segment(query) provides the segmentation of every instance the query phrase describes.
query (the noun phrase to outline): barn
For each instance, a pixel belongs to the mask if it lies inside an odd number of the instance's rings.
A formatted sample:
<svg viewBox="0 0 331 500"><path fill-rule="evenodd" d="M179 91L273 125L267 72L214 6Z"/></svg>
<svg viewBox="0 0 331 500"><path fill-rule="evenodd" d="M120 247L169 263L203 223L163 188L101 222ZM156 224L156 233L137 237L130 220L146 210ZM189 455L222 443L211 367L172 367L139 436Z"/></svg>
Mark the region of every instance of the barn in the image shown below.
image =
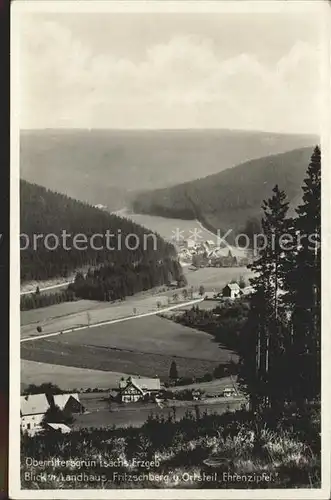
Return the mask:
<svg viewBox="0 0 331 500"><path fill-rule="evenodd" d="M52 396L52 403L56 406L61 410L69 414L82 413L86 410L79 400L79 395L76 393L72 393L70 394L59 394Z"/></svg>
<svg viewBox="0 0 331 500"><path fill-rule="evenodd" d="M241 293L239 285L236 283L228 283L223 289L222 293L223 297L233 299L235 299L239 297Z"/></svg>

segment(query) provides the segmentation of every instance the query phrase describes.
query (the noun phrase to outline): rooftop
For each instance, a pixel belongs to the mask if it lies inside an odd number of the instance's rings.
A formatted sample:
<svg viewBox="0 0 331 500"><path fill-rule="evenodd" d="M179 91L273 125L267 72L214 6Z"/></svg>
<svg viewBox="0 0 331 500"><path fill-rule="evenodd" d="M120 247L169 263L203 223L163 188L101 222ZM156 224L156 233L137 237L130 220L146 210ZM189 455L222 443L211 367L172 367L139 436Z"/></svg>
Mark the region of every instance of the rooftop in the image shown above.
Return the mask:
<svg viewBox="0 0 331 500"><path fill-rule="evenodd" d="M21 416L45 414L49 407L49 403L45 394L35 394L31 395L21 396L20 401Z"/></svg>
<svg viewBox="0 0 331 500"><path fill-rule="evenodd" d="M53 396L53 400L55 405L57 406L62 410L64 409L71 396L79 402L79 397L77 393L73 393L71 394L58 394Z"/></svg>
<svg viewBox="0 0 331 500"><path fill-rule="evenodd" d="M130 377L126 380L122 381L120 381L120 387L121 389L126 387L128 383L132 382L135 385L144 390L160 390L161 386L159 378L150 378L134 377Z"/></svg>
<svg viewBox="0 0 331 500"><path fill-rule="evenodd" d="M63 433L68 433L72 430L68 426L62 423L48 423L47 425L54 430L58 430L62 432Z"/></svg>
<svg viewBox="0 0 331 500"><path fill-rule="evenodd" d="M239 290L240 288L238 284L236 283L230 283L227 285L225 285L231 289L229 290Z"/></svg>

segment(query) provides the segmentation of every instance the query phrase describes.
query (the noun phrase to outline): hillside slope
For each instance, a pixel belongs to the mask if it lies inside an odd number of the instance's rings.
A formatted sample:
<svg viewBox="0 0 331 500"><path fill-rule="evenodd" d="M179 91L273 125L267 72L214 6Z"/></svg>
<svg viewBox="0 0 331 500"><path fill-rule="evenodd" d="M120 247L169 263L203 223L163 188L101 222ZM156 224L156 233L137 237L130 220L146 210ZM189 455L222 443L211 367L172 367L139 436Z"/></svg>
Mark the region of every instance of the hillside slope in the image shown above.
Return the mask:
<svg viewBox="0 0 331 500"><path fill-rule="evenodd" d="M98 268L88 274L96 293L90 293L91 297L103 299L104 293L118 289L116 296L124 296L165 283L168 279L177 279L180 273L180 269L174 247L158 236L129 220L111 214L65 196L48 190L43 187L21 180L20 188L21 202L21 281L32 280L43 280L56 277L65 277L70 273L83 267ZM64 230L67 236L64 238ZM109 235L106 239L107 230Z"/></svg>
<svg viewBox="0 0 331 500"><path fill-rule="evenodd" d="M246 162L237 166L214 175L168 188L145 192L137 196L133 203L134 210L141 213L147 213L162 216L189 219L197 218L208 227L225 231L231 229L235 232L244 229L249 220L260 218L260 209L262 201L270 196L272 188L277 184L286 191L289 201L298 202L300 195L302 182L314 147L307 147Z"/></svg>
<svg viewBox="0 0 331 500"><path fill-rule="evenodd" d="M314 144L316 139L310 136L280 134L244 131L218 130L135 130L127 131L105 130L46 130L42 131L21 131L20 157L21 177L30 182L39 184L53 190L63 192L69 196L95 205L100 204L106 205L110 210L116 210L126 206L131 197L132 191L167 187L216 173L247 160Z"/></svg>

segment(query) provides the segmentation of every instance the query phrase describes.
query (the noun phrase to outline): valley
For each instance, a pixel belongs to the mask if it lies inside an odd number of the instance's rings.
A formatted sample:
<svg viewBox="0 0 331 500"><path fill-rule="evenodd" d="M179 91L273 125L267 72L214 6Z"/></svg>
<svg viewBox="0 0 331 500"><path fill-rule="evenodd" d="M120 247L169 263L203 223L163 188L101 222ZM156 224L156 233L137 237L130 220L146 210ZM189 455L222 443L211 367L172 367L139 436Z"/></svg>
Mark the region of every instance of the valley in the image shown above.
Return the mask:
<svg viewBox="0 0 331 500"><path fill-rule="evenodd" d="M271 157L235 167L234 163L249 158L255 158L262 154L266 145L277 153L286 149L285 145L306 145L312 138L279 137L271 139L262 134L216 133L209 134L196 132L192 135L181 133L161 136L157 134L112 134L110 150L115 146L120 163L130 162L132 152L144 151L138 137L150 152L157 143L164 142L159 155L158 177L153 169L154 155L146 161L145 153L140 158L144 165L129 168L124 179L115 166L106 166L110 156L106 155L96 167L100 176L96 182L101 186L103 178L115 178L122 196L125 182L130 194L130 201L125 197L112 203L105 196L107 183L100 190L90 178L86 163L77 161L85 188L78 191L72 190L69 178L67 193L83 201L94 202L96 209L63 197L72 214L71 226L86 224L85 219L77 219L77 214L87 214L89 233L96 222L103 232L107 227L107 222L141 232L156 232L161 246L160 255L171 255L176 248L186 282L185 286L149 286L147 291L141 283L141 289L118 300L104 301L87 298L21 311L21 373L23 384L31 383L37 374L40 381L56 383L63 389L109 388L116 386L122 376L133 375L156 377L167 380L171 363L175 360L180 377L201 377L212 372L218 366L237 360L237 354L215 341L212 335L192 326L188 327L174 321L174 315L188 311L195 305L207 312L218 306L217 300L203 300L201 293L219 294L228 283L242 280L248 285L252 274L243 263L249 252L232 244L220 244L214 230L218 228L222 238L225 223L229 223L225 230L238 230L238 220L251 214L250 208L238 206L246 180L251 178L247 197L255 196L254 171L259 179L262 171L282 175L283 155L277 156L274 165ZM177 199L172 197L172 193L180 193L181 185L154 191L159 203L172 204L171 210L161 214L154 213L152 205L148 207L150 192L135 198L133 187L142 189L173 185L180 180L178 162L183 166L192 150L192 137L202 148L197 160L202 161L201 153L213 143L215 157L208 152L209 163L203 175L221 173L202 179L192 160L190 173L182 167L181 174L201 191L198 198L202 204L205 195L210 198L204 207L218 206L213 190L209 196L208 191L213 182L218 190L216 179L231 179L220 194L222 207L224 194L233 198L232 217L226 209L219 219L216 209L208 214L209 220L218 220L219 226L204 225L202 212L187 218L176 213ZM80 139L78 133L61 133L57 138L50 133L44 135L44 153L50 160L50 164L58 161L57 148L61 148L61 155L65 157ZM41 294L56 293L74 279L76 273L72 272L63 278L53 277L25 280L22 284L21 295L29 295L39 287ZM24 172L29 172L30 181L38 172L38 162L32 170L30 161L34 154L33 141L37 138L32 134L22 134ZM230 138L246 145L243 150L237 147L234 154L225 155L227 163L216 163L216 157L219 153L219 140L222 135L221 146ZM46 193L39 188L39 202L32 205L33 212L47 206L48 211L53 210L60 202L59 195ZM165 144L176 137L176 148L171 154L176 161L169 169L162 169L162 161L169 161L170 153ZM101 256L91 254L82 267L86 269L100 258L107 259L106 252ZM31 204L31 195L37 188L27 183L23 185L27 202ZM203 266L196 265L194 255L209 255ZM236 264L216 265L216 261L228 258L230 253ZM298 172L302 167L304 150L298 154ZM231 183L232 177L240 187L235 191ZM77 179L76 167L70 170L70 174ZM142 208L140 212L130 208L132 199L137 209ZM119 255L114 255L115 262L122 265ZM262 190L269 190L273 177ZM97 140L98 145L106 136L101 134ZM60 215L65 222L67 214L63 210ZM127 146L124 157L122 149L124 142ZM87 141L92 140L92 135L84 135ZM46 180L41 175L40 181L46 186ZM83 261L77 252L76 262ZM38 263L35 263L35 274L38 275ZM30 223L24 213L24 224ZM130 256L128 251L125 257L129 263ZM52 208L45 202L48 197ZM95 192L85 191L87 186Z"/></svg>
<svg viewBox="0 0 331 500"><path fill-rule="evenodd" d="M175 359L182 376L203 375L219 364L235 358L235 354L218 347L211 336L198 330L184 327L158 316L164 308L169 308L168 301L169 297L173 307L180 312L190 309L193 305L185 305L179 289L156 293L148 292L127 298L125 302L112 304L101 302L82 300L21 312L21 339L26 340L40 335L37 331L37 325L42 327L42 336L61 330L80 328L77 332L67 332L54 337L32 340L21 343L22 371L22 380L26 380L26 374L31 381L34 368L47 382L54 372L54 380L61 380L63 388L77 387L77 374L69 371L67 379L58 378L57 372L50 366L63 365L65 370L73 367L83 370L93 370L81 373L86 377L82 387L100 387L96 382L100 380L103 387L105 378L101 373L109 373L109 381L117 380L121 377L113 372L167 377L171 361ZM252 273L245 268L206 268L193 271L186 267L184 272L188 282L187 288L194 286L194 299L199 302L198 288L203 285L206 291L221 290L230 280L242 277L248 280ZM111 324L91 327L95 323L108 320L117 322ZM196 304L210 308L215 307L215 303L206 301ZM43 368L40 372L37 364L24 365L25 360L42 364ZM135 316L153 311L153 316L136 318ZM178 297L175 304L172 301L175 293ZM125 318L130 320L121 322L120 318ZM160 301L162 308L157 308Z"/></svg>
<svg viewBox="0 0 331 500"><path fill-rule="evenodd" d="M56 130L21 130L20 163L21 177L29 182L36 183L93 205L102 204L110 210L118 210L131 202L139 191L161 188L205 177L235 166L244 161L315 144L317 138L311 135L270 133L266 132L218 129L194 130L105 130L64 129Z"/></svg>

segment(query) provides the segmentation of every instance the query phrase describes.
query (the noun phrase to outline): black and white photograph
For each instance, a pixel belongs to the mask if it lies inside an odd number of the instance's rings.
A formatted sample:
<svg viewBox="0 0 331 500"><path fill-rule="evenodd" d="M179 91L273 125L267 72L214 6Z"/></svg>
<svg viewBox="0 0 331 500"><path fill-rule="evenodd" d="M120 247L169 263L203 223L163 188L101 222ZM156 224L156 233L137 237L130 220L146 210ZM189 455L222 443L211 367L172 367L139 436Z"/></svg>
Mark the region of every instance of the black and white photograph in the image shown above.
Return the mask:
<svg viewBox="0 0 331 500"><path fill-rule="evenodd" d="M330 196L330 177L324 164L330 161L328 117L330 14L328 2L175 1L17 1L12 4L11 309L10 489L13 498L154 498L157 489L161 498L275 498L330 498L329 415L327 404L327 365L330 356L328 312L324 302L327 264L324 249L330 226L324 204Z"/></svg>

